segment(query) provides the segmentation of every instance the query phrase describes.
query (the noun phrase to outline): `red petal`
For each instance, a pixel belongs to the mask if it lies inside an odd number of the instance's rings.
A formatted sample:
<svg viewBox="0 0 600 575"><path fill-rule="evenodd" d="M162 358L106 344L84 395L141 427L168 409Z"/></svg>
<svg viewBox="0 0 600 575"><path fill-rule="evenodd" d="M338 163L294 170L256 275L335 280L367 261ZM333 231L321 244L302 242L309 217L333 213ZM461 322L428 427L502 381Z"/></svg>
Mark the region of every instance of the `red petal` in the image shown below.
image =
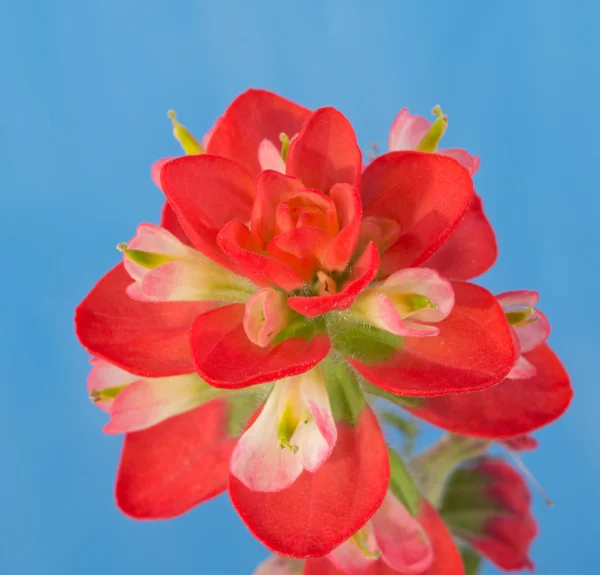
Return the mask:
<svg viewBox="0 0 600 575"><path fill-rule="evenodd" d="M328 553L358 530L372 515L380 505L387 491L389 480L389 461L384 439L373 411L367 405L360 415L355 428L346 423L338 423L338 437L336 445L328 461L315 473L303 472L290 488L279 492L252 492L234 477L230 477L229 489L232 503L251 532L273 552L295 557L317 557Z"/></svg>
<svg viewBox="0 0 600 575"><path fill-rule="evenodd" d="M215 302L169 302L161 303L139 302L126 295L125 288L133 282L120 263L101 279L77 308L75 319L77 335L81 343L92 355L105 359L127 371L147 377L159 377L192 373L194 369L189 346L188 333L195 318L215 306Z"/></svg>
<svg viewBox="0 0 600 575"><path fill-rule="evenodd" d="M303 226L273 238L267 247L268 254L295 270L308 284L322 265L325 251L330 243L330 237L323 229L311 226Z"/></svg>
<svg viewBox="0 0 600 575"><path fill-rule="evenodd" d="M305 188L304 184L297 178L291 177L272 170L265 170L259 174L256 180L256 186L257 190L252 213L252 229L254 233L261 237L264 242L270 241L274 234L276 210L279 203L300 194Z"/></svg>
<svg viewBox="0 0 600 575"><path fill-rule="evenodd" d="M377 272L379 264L379 251L372 241L367 247L361 257L352 268L350 279L344 284L341 291L335 294L310 297L293 296L288 299L289 307L302 314L309 317L315 317L331 311L339 311L348 309L354 302L360 293L374 278Z"/></svg>
<svg viewBox="0 0 600 575"><path fill-rule="evenodd" d="M378 157L364 170L361 191L364 215L392 219L399 223L402 232L397 242L382 255L382 268L379 275L386 276L402 268L415 266L423 262L439 248L455 229L467 209L473 193L473 183L466 169L453 159L435 154L412 152L393 152Z"/></svg>
<svg viewBox="0 0 600 575"><path fill-rule="evenodd" d="M140 519L163 519L180 515L198 504L223 492L227 485L229 461L236 439L227 436L227 404L222 400L214 400L193 410L167 420L146 430L127 434L124 445L116 486L116 497L120 509L129 516Z"/></svg>
<svg viewBox="0 0 600 575"><path fill-rule="evenodd" d="M216 237L219 231L225 224L234 219L250 220L255 188L253 179L248 172L239 165L229 159L205 154L184 156L167 163L162 167L161 176L162 188L183 229L196 248L218 263L230 268L231 265L216 244Z"/></svg>
<svg viewBox="0 0 600 575"><path fill-rule="evenodd" d="M350 363L365 377L374 384L390 392L407 396L429 396L480 390L500 381L508 374L518 357L510 327L505 319L504 312L491 293L477 285L461 282L452 282L456 300L454 307L448 318L434 325L440 329L439 335L432 337L405 337L402 346L393 357L384 362L367 364L354 359L349 359Z"/></svg>
<svg viewBox="0 0 600 575"><path fill-rule="evenodd" d="M537 372L533 378L516 380L506 379L496 385L485 390L471 393L423 399L419 406L407 408L413 414L447 430L460 434L493 439L509 438L529 433L554 421L564 413L569 405L573 394L568 375L560 361L546 343L523 356L536 366Z"/></svg>
<svg viewBox="0 0 600 575"><path fill-rule="evenodd" d="M335 202L340 231L328 246L324 264L327 269L341 271L345 269L357 246L359 238L362 218L362 206L359 192L355 187L345 184L335 184L330 191L331 196Z"/></svg>
<svg viewBox="0 0 600 575"><path fill-rule="evenodd" d="M307 109L277 95L263 90L248 90L233 101L213 131L207 150L210 153L232 158L243 166L254 176L260 171L258 156L258 148L261 141L267 139L280 146L279 135L284 132L290 139L299 132L304 122L311 112Z"/></svg>
<svg viewBox="0 0 600 575"><path fill-rule="evenodd" d="M207 382L217 387L235 389L259 383L277 380L281 378L306 372L320 362L328 353L330 346L329 338L325 335L318 335L309 341L299 337L289 338L278 344L265 347L260 347L252 343L244 331L243 322L245 306L241 304L235 304L216 309L198 317L191 328L190 339L196 370Z"/></svg>
<svg viewBox="0 0 600 575"><path fill-rule="evenodd" d="M449 530L437 512L430 503L423 499L419 519L433 546L434 558L433 564L430 567L423 575L464 575L464 569L462 559Z"/></svg>
<svg viewBox="0 0 600 575"><path fill-rule="evenodd" d="M313 113L305 123L297 138L290 145L286 161L287 173L300 178L307 188L313 188L327 193L335 183L347 183L359 187L362 165L362 156L351 124L341 113L332 108L321 108Z"/></svg>
<svg viewBox="0 0 600 575"><path fill-rule="evenodd" d="M187 234L183 230L175 213L167 201L165 203L162 212L160 225L170 232L182 242L187 245L193 245Z"/></svg>
<svg viewBox="0 0 600 575"><path fill-rule="evenodd" d="M495 234L487 218L484 213L481 199L478 195L474 194L464 217L452 234L436 253L422 265L435 269L441 274L450 279L465 280L473 278L484 273L494 264L497 258L498 252Z"/></svg>
<svg viewBox="0 0 600 575"><path fill-rule="evenodd" d="M233 220L222 229L218 237L218 243L224 253L238 266L242 273L258 285L263 286L274 284L288 292L304 286L304 280L294 269L266 254L262 253L257 239L243 223L237 220Z"/></svg>
<svg viewBox="0 0 600 575"><path fill-rule="evenodd" d="M486 534L480 537L470 537L469 541L473 547L493 563L504 570L510 571L533 570L534 566L528 556L530 546L537 533L537 525L533 517L530 515L526 517L509 516L505 517L496 517L489 521L486 527Z"/></svg>

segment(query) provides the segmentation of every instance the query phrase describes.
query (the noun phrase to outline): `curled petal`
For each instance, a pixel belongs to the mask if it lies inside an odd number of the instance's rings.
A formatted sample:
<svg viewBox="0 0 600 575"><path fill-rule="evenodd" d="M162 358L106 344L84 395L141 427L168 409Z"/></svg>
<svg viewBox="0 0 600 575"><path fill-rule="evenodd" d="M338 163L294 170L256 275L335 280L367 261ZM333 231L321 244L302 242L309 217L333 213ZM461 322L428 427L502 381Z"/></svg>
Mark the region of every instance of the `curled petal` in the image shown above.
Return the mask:
<svg viewBox="0 0 600 575"><path fill-rule="evenodd" d="M246 303L244 319L244 328L251 342L262 347L269 345L278 332L288 324L289 314L289 309L286 303L286 298L284 294L271 288L265 288L255 293Z"/></svg>
<svg viewBox="0 0 600 575"><path fill-rule="evenodd" d="M258 566L252 575L302 575L304 562L302 560L278 556L275 555L270 557Z"/></svg>
<svg viewBox="0 0 600 575"><path fill-rule="evenodd" d="M454 293L451 283L442 277L434 270L426 268L407 268L394 273L381 285L381 291L391 297L407 294L415 294L423 296L432 302L434 306L421 309L411 313L410 319L422 322L437 322L446 318L451 313L455 300Z"/></svg>
<svg viewBox="0 0 600 575"><path fill-rule="evenodd" d="M313 113L305 122L297 137L291 142L287 157L287 173L301 179L307 188L312 188L327 193L335 183L345 183L358 186L360 182L362 163L362 156L351 124L341 113L332 108L321 108Z"/></svg>
<svg viewBox="0 0 600 575"><path fill-rule="evenodd" d="M343 284L342 289L336 293L310 297L294 296L288 299L289 307L308 317L315 317L333 311L347 310L354 302L360 293L375 277L379 264L379 253L375 244L370 243L361 257L352 268L349 280Z"/></svg>
<svg viewBox="0 0 600 575"><path fill-rule="evenodd" d="M260 143L258 149L258 157L261 170L273 170L281 173L285 173L286 166L281 154L280 150L271 140L263 139Z"/></svg>
<svg viewBox="0 0 600 575"><path fill-rule="evenodd" d="M214 397L216 390L205 383L195 374L163 378L139 379L120 392L113 403L110 411L111 419L104 429L105 433L116 434L137 431L148 428L169 418L192 409Z"/></svg>

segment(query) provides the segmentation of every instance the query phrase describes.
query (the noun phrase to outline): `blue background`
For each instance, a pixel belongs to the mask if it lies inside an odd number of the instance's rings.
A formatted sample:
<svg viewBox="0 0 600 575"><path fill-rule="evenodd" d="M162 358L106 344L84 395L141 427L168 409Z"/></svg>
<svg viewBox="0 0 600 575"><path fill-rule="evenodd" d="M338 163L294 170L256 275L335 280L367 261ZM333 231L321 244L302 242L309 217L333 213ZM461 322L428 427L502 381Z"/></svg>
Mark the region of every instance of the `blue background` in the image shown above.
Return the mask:
<svg viewBox="0 0 600 575"><path fill-rule="evenodd" d="M444 146L463 146L483 159L475 182L497 231L501 252L497 266L482 281L494 291L532 287L542 291L542 307L554 325L551 342L571 372L577 396L569 413L561 421L537 434L542 448L526 460L557 504L549 510L537 496L534 509L542 527L532 553L541 574L585 573L597 565L597 517L599 509L598 398L597 373L599 308L597 301L598 161L599 41L600 3L552 0L491 2L348 2L343 1L257 2L21 0L4 4L0 24L0 150L3 198L0 363L2 403L0 422L0 572L4 574L249 574L266 552L244 529L224 496L174 521L139 524L120 515L113 502L113 482L122 440L102 435L104 416L86 397L87 356L74 340L72 311L102 273L119 259L114 245L131 237L139 221L156 221L162 199L148 177L153 160L178 153L165 112L171 107L200 135L235 96L249 86L269 88L310 107L333 104L353 121L364 149L374 140L385 146L388 128L401 106L425 115L438 102L451 119Z"/></svg>

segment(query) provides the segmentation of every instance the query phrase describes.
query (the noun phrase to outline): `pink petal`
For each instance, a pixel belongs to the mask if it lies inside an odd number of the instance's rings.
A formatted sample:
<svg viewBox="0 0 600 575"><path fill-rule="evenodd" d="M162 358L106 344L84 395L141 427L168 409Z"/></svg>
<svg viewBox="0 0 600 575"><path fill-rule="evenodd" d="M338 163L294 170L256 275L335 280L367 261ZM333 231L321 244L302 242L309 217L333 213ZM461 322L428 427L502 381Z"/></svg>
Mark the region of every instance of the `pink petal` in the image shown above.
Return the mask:
<svg viewBox="0 0 600 575"><path fill-rule="evenodd" d="M469 171L472 176L478 171L480 164L480 160L478 156L473 156L463 149L458 149L449 148L438 150L437 153L453 158Z"/></svg>
<svg viewBox="0 0 600 575"><path fill-rule="evenodd" d="M388 143L389 145L389 151L397 151L414 150L428 131L431 125L430 121L420 116L410 114L407 108L403 108L395 119L390 130Z"/></svg>
<svg viewBox="0 0 600 575"><path fill-rule="evenodd" d="M523 356L520 356L515 364L509 373L506 377L513 380L518 379L529 379L535 376L537 372L535 365L534 365Z"/></svg>
<svg viewBox="0 0 600 575"><path fill-rule="evenodd" d="M90 361L92 368L88 378L87 384L88 392L91 397L96 393L105 389L124 387L139 379L139 376L130 373L104 360L93 357ZM114 400L107 399L103 399L99 401L94 401L95 405L104 410L109 411Z"/></svg>
<svg viewBox="0 0 600 575"><path fill-rule="evenodd" d="M168 157L155 161L151 168L151 177L154 184L161 190L161 185L160 176L162 169L162 167L168 162L175 158L173 157Z"/></svg>
<svg viewBox="0 0 600 575"><path fill-rule="evenodd" d="M240 438L232 454L229 472L251 490L261 492L273 492L280 491L292 485L303 471L302 464L298 453L294 453L289 449L280 447L278 437L278 426L280 411L280 402L286 391L287 382L277 382L273 388L262 410L254 422Z"/></svg>
<svg viewBox="0 0 600 575"><path fill-rule="evenodd" d="M402 319L393 303L388 296L382 293L376 293L367 297L360 307L362 313L369 323L375 326L388 331L397 335L412 337L418 337L435 336L439 334L439 329L432 326L427 326L406 322Z"/></svg>
<svg viewBox="0 0 600 575"><path fill-rule="evenodd" d="M371 520L377 544L382 554L382 560L395 570L407 575L417 575L427 570L433 562L434 556L434 550L425 531L418 521L389 491L381 506Z"/></svg>
<svg viewBox="0 0 600 575"><path fill-rule="evenodd" d="M365 572L378 558L379 550L375 537L371 521L369 521L361 528L366 537L367 554L365 554L351 538L345 541L326 556L339 572L349 575L358 575Z"/></svg>
<svg viewBox="0 0 600 575"><path fill-rule="evenodd" d="M265 288L258 291L246 302L244 319L243 321L245 331L251 342L262 347L269 345L275 336L288 324L289 312L285 295L271 288Z"/></svg>
<svg viewBox="0 0 600 575"><path fill-rule="evenodd" d="M302 575L303 567L304 562L302 560L278 556L271 556L257 567L253 574L254 575Z"/></svg>
<svg viewBox="0 0 600 575"><path fill-rule="evenodd" d="M298 312L308 317L315 317L331 311L341 311L350 308L360 293L375 277L379 264L379 253L375 244L371 242L361 257L352 268L350 278L342 287L339 292L329 295L307 297L301 296L293 296L288 299L288 306Z"/></svg>
<svg viewBox="0 0 600 575"><path fill-rule="evenodd" d="M104 429L105 433L116 434L143 430L171 417L192 409L212 398L216 395L216 391L194 374L164 378L148 379L139 379L120 392L114 401L110 411L111 419Z"/></svg>
<svg viewBox="0 0 600 575"><path fill-rule="evenodd" d="M308 372L295 378L300 381L300 391L305 404L311 416L310 421L300 423L290 442L299 446L298 455L304 469L314 474L329 458L337 440L337 428L334 420L328 395L321 372L318 367Z"/></svg>
<svg viewBox="0 0 600 575"><path fill-rule="evenodd" d="M407 268L394 273L381 285L382 292L388 295L395 294L418 294L426 297L436 304L437 309L422 309L410 315L411 321L415 320L423 322L437 322L446 318L451 313L455 300L454 293L451 283L441 276L434 270L426 268Z"/></svg>
<svg viewBox="0 0 600 575"><path fill-rule="evenodd" d="M551 328L548 320L544 314L539 310L535 310L535 320L522 326L515 328L519 339L522 353L526 353L534 349L544 343L550 334Z"/></svg>
<svg viewBox="0 0 600 575"><path fill-rule="evenodd" d="M261 170L273 170L285 174L286 167L279 148L270 140L264 138L260 143L258 149L258 157Z"/></svg>
<svg viewBox="0 0 600 575"><path fill-rule="evenodd" d="M504 292L495 296L503 309L507 310L513 307L529 307L534 308L539 300L539 292L528 290L519 290L515 291Z"/></svg>

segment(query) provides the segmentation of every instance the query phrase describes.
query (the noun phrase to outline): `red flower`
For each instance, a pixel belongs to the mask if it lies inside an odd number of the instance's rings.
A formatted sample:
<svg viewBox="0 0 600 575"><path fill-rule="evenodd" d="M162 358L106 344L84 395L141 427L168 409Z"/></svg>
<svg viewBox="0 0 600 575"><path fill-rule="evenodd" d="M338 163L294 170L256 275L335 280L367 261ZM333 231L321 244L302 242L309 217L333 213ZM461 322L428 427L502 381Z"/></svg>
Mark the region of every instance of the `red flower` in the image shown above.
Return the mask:
<svg viewBox="0 0 600 575"><path fill-rule="evenodd" d="M469 462L455 472L448 482L441 513L455 535L463 539L500 568L507 570L533 569L533 564L528 556L531 544L537 533L537 527L531 512L531 497L525 482L519 473L503 460L487 457ZM464 497L466 488L469 497Z"/></svg>
<svg viewBox="0 0 600 575"><path fill-rule="evenodd" d="M328 553L358 530L379 507L388 488L389 463L383 437L355 372L386 392L424 398L466 396L489 388L508 376L520 355L515 335L500 304L488 291L473 284L445 279L472 277L489 259L491 242L470 267L459 256L446 255L441 263L429 263L443 246L472 233L488 235L487 222L460 231L476 203L469 171L450 157L425 151L391 152L376 159L363 171L361 154L349 121L332 107L311 112L273 94L251 90L236 99L201 145L174 119L175 132L190 155L159 163L153 171L167 199L161 225L141 224L133 240L120 246L124 261L101 279L77 309L76 323L79 340L93 356L110 364L115 384L93 388L102 404L111 402L109 432L128 432L117 487L118 504L134 517L161 518L179 514L223 489L227 480L233 504L252 532L272 550L297 557L317 557ZM245 395L265 402L251 418L238 416L236 401ZM236 438L249 418L251 422L236 445ZM432 419L435 409L426 408L423 417ZM209 399L208 383L217 396ZM205 430L201 418L213 422Z"/></svg>

